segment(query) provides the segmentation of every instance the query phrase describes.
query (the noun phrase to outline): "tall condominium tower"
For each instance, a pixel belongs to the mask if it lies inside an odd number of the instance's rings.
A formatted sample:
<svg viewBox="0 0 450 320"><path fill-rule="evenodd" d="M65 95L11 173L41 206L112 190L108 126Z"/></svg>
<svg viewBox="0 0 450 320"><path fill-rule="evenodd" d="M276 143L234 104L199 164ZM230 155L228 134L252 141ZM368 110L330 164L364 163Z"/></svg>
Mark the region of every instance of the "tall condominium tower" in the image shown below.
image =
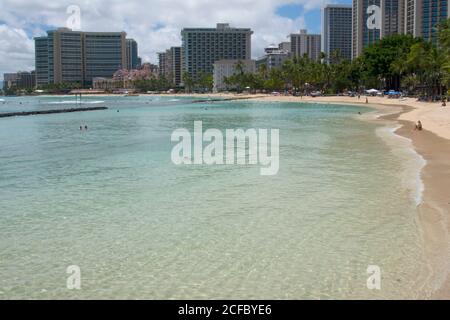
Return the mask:
<svg viewBox="0 0 450 320"><path fill-rule="evenodd" d="M401 2L403 6L401 8L399 21L400 20L402 24L400 33L409 34L429 40L436 41L436 31L435 26L441 21L450 18L450 6L448 0L405 0Z"/></svg>
<svg viewBox="0 0 450 320"><path fill-rule="evenodd" d="M166 52L161 52L157 53L158 57L158 73L160 77L165 77L166 73L166 66L168 65L167 56L167 52L165 51Z"/></svg>
<svg viewBox="0 0 450 320"><path fill-rule="evenodd" d="M402 32L401 8L404 8L403 0L353 0L353 7L352 32L352 59L360 55L365 47L376 42L385 36L397 33Z"/></svg>
<svg viewBox="0 0 450 320"><path fill-rule="evenodd" d="M254 32L248 28L233 28L226 24L219 23L216 28L185 28L181 31L182 41L183 63L183 73L186 72L194 79L198 79L203 74L213 74L213 64L217 61L225 59L230 60L247 60L251 58L251 36Z"/></svg>
<svg viewBox="0 0 450 320"><path fill-rule="evenodd" d="M164 52L158 53L159 67L159 75L166 78L169 82L176 86L180 86L182 83L182 47L172 47Z"/></svg>
<svg viewBox="0 0 450 320"><path fill-rule="evenodd" d="M432 41L436 41L437 34L436 30L436 26L440 21L450 18L450 9L449 0L353 0L352 54L355 58L361 53L363 48L385 36L396 33L405 34L410 34L417 37L422 37L427 40Z"/></svg>
<svg viewBox="0 0 450 320"><path fill-rule="evenodd" d="M416 37L421 36L421 26L420 28L422 17L422 0L405 0L400 2L399 9L399 22L400 24L399 29L399 33L404 34L410 34Z"/></svg>
<svg viewBox="0 0 450 320"><path fill-rule="evenodd" d="M183 62L182 53L182 48L180 47L172 47L170 50L171 57L172 63L172 75L171 79L172 83L176 86L180 86L182 83L182 60Z"/></svg>
<svg viewBox="0 0 450 320"><path fill-rule="evenodd" d="M294 56L302 56L306 54L310 59L314 60L318 60L320 56L321 50L321 34L308 34L306 30L300 30L300 33L296 34L290 34L291 50L291 54Z"/></svg>
<svg viewBox="0 0 450 320"><path fill-rule="evenodd" d="M126 66L127 61L126 56L126 32L83 32L75 31L65 28L60 29L49 31L47 37L41 37L35 38L35 56L37 85L57 83L78 83L84 86L91 85L94 77L112 77L115 71Z"/></svg>
<svg viewBox="0 0 450 320"><path fill-rule="evenodd" d="M381 8L381 13L382 19L381 30L382 32L381 37L387 36L392 34L396 34L401 32L401 23L400 19L401 15L400 14L401 8L403 8L404 0L380 0Z"/></svg>
<svg viewBox="0 0 450 320"><path fill-rule="evenodd" d="M137 42L133 39L127 39L126 42L126 55L127 61L126 68L129 70L138 68L140 64L139 62L138 51L138 46Z"/></svg>
<svg viewBox="0 0 450 320"><path fill-rule="evenodd" d="M324 7L322 14L322 20L323 24L322 29L322 50L326 55L329 60L333 52L339 52L340 56L346 59L350 60L352 55L352 5L337 5L329 4Z"/></svg>
<svg viewBox="0 0 450 320"><path fill-rule="evenodd" d="M49 83L49 67L48 69L49 64L48 37L36 37L35 40L35 58L36 80L36 85L44 85Z"/></svg>
<svg viewBox="0 0 450 320"><path fill-rule="evenodd" d="M427 40L436 41L437 33L435 27L440 21L450 18L450 5L448 0L417 0L416 3L417 8L420 12L417 17L418 21L418 27L420 32L420 36Z"/></svg>

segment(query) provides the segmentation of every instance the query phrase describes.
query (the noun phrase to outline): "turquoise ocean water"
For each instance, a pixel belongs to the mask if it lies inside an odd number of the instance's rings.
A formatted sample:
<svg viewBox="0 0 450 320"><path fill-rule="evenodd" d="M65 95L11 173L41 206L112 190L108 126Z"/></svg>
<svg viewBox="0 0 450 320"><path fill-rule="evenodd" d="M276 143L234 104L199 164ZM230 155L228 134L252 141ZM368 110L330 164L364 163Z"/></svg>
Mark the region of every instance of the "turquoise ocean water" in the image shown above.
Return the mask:
<svg viewBox="0 0 450 320"><path fill-rule="evenodd" d="M370 109L352 106L336 106L321 104L269 103L247 101L193 104L189 98L147 97L83 97L84 106L109 106L105 111L10 118L0 119L0 299L26 298L33 299L67 298L72 299L177 299L242 298L273 299L414 298L427 293L427 265L423 253L420 227L416 218L416 205L420 198L420 184L417 179L421 160L411 151L408 142L394 136L392 128L384 124L358 120L358 112L369 113ZM260 176L258 166L175 166L171 161L171 133L178 128L193 130L194 121L202 120L204 129L269 128L280 129L280 170L277 176ZM74 107L74 97L19 97L0 100L0 112ZM382 272L381 290L369 290L366 285L368 265L378 265ZM81 268L82 290L68 290L66 268L75 264ZM79 125L88 125L88 131L79 131Z"/></svg>

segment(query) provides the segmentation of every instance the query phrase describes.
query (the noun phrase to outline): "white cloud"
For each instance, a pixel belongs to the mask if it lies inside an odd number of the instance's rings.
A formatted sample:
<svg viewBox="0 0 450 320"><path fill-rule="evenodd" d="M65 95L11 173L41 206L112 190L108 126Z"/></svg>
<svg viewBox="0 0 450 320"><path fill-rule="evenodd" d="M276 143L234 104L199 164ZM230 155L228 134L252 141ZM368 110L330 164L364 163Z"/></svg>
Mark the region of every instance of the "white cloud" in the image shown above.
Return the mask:
<svg viewBox="0 0 450 320"><path fill-rule="evenodd" d="M0 25L0 70L3 72L15 72L20 70L27 71L34 69L34 43L26 34L24 30L10 27L6 25Z"/></svg>
<svg viewBox="0 0 450 320"><path fill-rule="evenodd" d="M139 1L135 0L64 0L60 1L0 0L0 24L3 24L0 35L1 46L0 51L0 72L14 69L32 68L34 61L32 36L45 35L44 29L65 26L67 18L66 9L69 5L75 4L81 8L81 25L83 31L126 31L129 37L138 41L140 54L144 61L157 62L156 52L181 44L180 30L184 27L214 27L217 22L228 22L235 27L250 27L254 32L252 39L253 57L259 56L266 45L285 41L288 34L306 26L302 17L295 20L276 16L276 7L287 4L302 4L306 10L320 8L324 0L162 0Z"/></svg>

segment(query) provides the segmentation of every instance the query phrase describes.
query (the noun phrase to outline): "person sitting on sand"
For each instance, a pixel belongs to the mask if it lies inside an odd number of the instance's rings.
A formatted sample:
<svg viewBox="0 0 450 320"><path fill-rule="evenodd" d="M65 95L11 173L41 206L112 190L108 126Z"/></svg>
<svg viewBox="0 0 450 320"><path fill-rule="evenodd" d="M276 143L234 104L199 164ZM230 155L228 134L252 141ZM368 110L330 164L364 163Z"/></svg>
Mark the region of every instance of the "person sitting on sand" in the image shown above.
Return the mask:
<svg viewBox="0 0 450 320"><path fill-rule="evenodd" d="M421 131L422 131L423 127L421 121L419 120L416 125L414 130Z"/></svg>
<svg viewBox="0 0 450 320"><path fill-rule="evenodd" d="M446 99L445 96L442 100L442 107L446 107Z"/></svg>

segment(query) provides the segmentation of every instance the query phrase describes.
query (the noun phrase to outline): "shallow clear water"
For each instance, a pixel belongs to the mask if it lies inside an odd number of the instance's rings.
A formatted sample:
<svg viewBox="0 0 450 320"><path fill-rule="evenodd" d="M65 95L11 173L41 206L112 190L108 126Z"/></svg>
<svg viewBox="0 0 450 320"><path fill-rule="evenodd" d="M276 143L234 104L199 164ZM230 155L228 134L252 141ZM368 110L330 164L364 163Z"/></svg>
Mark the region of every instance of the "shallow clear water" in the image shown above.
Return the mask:
<svg viewBox="0 0 450 320"><path fill-rule="evenodd" d="M421 159L415 159L406 143L393 143L394 135L379 124L358 120L355 114L371 110L353 106L243 102L227 102L211 104L191 104L189 98L125 97L91 97L82 99L92 105L111 107L105 111L0 119L0 299L97 298L192 299L215 298L301 299L308 298L413 298L423 293L426 273L419 227L416 222L417 174ZM280 128L280 170L277 176L260 176L258 166L175 166L171 161L171 133L178 128L193 129L193 122L202 119L204 129L265 128ZM30 98L6 98L6 104L0 103L0 112L72 107L73 97L34 97ZM77 264L81 269L82 290L66 289L66 267ZM368 265L378 265L382 272L382 290L368 290L366 285ZM80 132L79 125L89 125L89 130Z"/></svg>

